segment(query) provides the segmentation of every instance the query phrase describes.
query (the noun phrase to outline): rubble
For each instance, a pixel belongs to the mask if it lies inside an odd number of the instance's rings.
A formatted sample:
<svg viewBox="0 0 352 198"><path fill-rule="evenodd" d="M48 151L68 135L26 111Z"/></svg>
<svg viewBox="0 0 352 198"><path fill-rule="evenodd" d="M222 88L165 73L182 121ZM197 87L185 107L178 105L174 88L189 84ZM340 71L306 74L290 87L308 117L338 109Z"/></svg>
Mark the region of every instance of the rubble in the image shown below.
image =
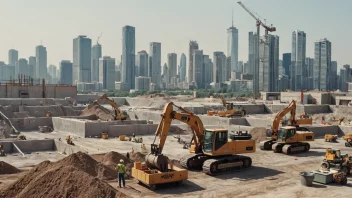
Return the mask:
<svg viewBox="0 0 352 198"><path fill-rule="evenodd" d="M88 116L95 115L101 120L108 121L115 120L115 117L114 112L113 112L98 104L89 104L82 112L80 115L81 116Z"/></svg>

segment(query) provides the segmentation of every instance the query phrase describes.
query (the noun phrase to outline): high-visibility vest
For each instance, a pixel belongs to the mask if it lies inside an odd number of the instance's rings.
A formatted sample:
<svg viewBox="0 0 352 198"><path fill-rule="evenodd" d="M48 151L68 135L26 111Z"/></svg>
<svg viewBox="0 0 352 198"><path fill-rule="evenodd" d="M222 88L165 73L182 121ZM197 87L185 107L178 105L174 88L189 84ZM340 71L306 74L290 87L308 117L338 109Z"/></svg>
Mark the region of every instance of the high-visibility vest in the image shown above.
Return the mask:
<svg viewBox="0 0 352 198"><path fill-rule="evenodd" d="M118 173L125 173L125 165L123 164L118 164L117 167Z"/></svg>

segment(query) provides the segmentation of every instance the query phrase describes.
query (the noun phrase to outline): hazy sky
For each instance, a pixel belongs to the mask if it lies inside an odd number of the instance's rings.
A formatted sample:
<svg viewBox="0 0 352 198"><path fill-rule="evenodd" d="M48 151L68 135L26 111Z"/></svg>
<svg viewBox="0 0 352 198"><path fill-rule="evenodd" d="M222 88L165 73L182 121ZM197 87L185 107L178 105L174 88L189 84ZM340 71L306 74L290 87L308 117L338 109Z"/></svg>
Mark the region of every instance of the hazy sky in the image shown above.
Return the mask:
<svg viewBox="0 0 352 198"><path fill-rule="evenodd" d="M185 53L187 57L189 40L197 40L201 49L212 57L213 51L222 51L226 52L227 28L231 26L231 9L234 9L234 26L239 29L239 60L248 60L248 31L256 31L255 20L237 4L237 0L0 0L0 61L8 62L8 50L13 48L19 51L19 58L27 58L35 55L35 46L41 43L47 48L48 56L48 64L58 65L61 60L72 60L72 40L79 35L86 35L92 39L92 44L96 43L97 37L103 32L100 42L103 49L103 55L111 56L120 61L121 52L122 26L129 25L136 27L136 53L141 50L149 51L149 42L161 42L162 52L162 64L166 61L167 53L174 52L178 53L178 65L181 52ZM351 48L352 42L352 28L350 20L352 19L352 0L242 0L244 4L267 20L267 24L273 24L277 29L276 35L280 35L280 54L291 51L291 32L297 29L307 32L307 57L314 57L314 41L326 37L332 42L332 59L338 61L339 68L344 64L352 64ZM260 33L265 33L263 28Z"/></svg>

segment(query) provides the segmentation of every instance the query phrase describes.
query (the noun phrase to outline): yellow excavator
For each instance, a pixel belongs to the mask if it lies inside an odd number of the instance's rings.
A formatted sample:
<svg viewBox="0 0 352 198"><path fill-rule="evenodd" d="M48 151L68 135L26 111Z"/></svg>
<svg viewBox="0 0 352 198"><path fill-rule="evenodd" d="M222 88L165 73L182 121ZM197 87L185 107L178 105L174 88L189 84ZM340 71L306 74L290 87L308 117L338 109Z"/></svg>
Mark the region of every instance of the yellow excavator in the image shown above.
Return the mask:
<svg viewBox="0 0 352 198"><path fill-rule="evenodd" d="M115 120L126 120L127 118L127 117L122 115L119 110L117 103L113 100L109 98L108 98L106 94L105 94L98 99L94 101L93 100L93 104L98 104L104 100L108 103L114 108L115 116Z"/></svg>
<svg viewBox="0 0 352 198"><path fill-rule="evenodd" d="M310 131L305 127L301 127L298 125L312 125L312 118L306 116L301 118L297 120L295 119L296 113L296 103L293 99L287 108L285 108L277 114L270 129L267 130L267 135L271 135L271 139L260 142L260 150L272 150L278 153L291 154L295 153L306 152L310 150L310 144L306 141L314 141L314 133ZM290 121L288 126L283 126L279 129L280 122L287 113L290 113Z"/></svg>
<svg viewBox="0 0 352 198"><path fill-rule="evenodd" d="M156 137L151 146L151 153L146 156L146 164L156 167L160 170L167 170L167 157L162 154L165 143L172 120L177 120L187 124L190 128L193 135L190 150L191 154L188 155L181 158L180 163L183 167L189 170L194 169L203 170L203 172L209 175L215 175L231 171L248 168L251 166L252 162L251 158L246 156L237 155L243 153L253 153L256 149L255 142L247 132L229 133L227 129L205 129L203 124L199 117L191 112L183 108L172 103L166 104L162 113L162 118L154 135L159 136L159 143L155 144ZM177 108L176 112L173 107Z"/></svg>
<svg viewBox="0 0 352 198"><path fill-rule="evenodd" d="M223 95L219 95L218 98L220 98L222 102L223 106L227 109L224 111L209 111L206 113L210 116L216 115L222 117L228 117L245 116L246 114L246 110L240 107L234 108L234 104L226 101Z"/></svg>

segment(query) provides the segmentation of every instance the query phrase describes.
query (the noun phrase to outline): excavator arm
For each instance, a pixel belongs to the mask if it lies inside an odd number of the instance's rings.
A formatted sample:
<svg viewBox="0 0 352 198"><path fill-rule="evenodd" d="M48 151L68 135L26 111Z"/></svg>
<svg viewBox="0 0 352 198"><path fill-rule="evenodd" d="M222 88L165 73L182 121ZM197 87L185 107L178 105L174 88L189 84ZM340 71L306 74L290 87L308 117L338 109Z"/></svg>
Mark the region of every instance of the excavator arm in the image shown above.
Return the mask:
<svg viewBox="0 0 352 198"><path fill-rule="evenodd" d="M195 145L196 151L199 151L201 148L203 137L204 126L202 122L199 117L195 115L191 112L181 107L177 106L171 102L171 103L166 104L163 111L161 115L162 117L155 134L157 138L158 135L159 137L159 143L158 145L152 144L152 153L155 154L161 154L171 125L172 120L177 120L181 122L185 123L190 127L193 134L193 136L192 141L193 141ZM178 112L174 111L173 107L175 107L181 112Z"/></svg>
<svg viewBox="0 0 352 198"><path fill-rule="evenodd" d="M272 135L273 139L276 139L280 123L281 119L288 113L290 112L291 115L290 120L291 124L294 124L295 122L296 104L296 103L293 99L290 104L276 115L273 122L271 129L272 129Z"/></svg>
<svg viewBox="0 0 352 198"><path fill-rule="evenodd" d="M111 105L114 109L115 115L115 119L118 120L126 120L126 117L122 115L121 114L119 110L118 106L115 101L109 98L108 98L106 94L105 94L98 99L93 102L94 103L99 103L104 100Z"/></svg>

